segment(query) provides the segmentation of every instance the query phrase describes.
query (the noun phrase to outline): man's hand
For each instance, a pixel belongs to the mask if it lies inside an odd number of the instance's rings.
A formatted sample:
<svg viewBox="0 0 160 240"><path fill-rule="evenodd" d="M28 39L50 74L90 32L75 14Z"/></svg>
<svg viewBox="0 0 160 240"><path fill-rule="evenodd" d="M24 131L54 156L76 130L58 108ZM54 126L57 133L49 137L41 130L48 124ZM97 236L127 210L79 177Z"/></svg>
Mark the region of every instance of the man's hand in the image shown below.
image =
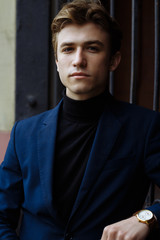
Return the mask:
<svg viewBox="0 0 160 240"><path fill-rule="evenodd" d="M145 240L148 235L150 231L149 226L146 224L139 222L135 216L132 217L127 219L113 224L111 225L106 226L104 229L101 240Z"/></svg>

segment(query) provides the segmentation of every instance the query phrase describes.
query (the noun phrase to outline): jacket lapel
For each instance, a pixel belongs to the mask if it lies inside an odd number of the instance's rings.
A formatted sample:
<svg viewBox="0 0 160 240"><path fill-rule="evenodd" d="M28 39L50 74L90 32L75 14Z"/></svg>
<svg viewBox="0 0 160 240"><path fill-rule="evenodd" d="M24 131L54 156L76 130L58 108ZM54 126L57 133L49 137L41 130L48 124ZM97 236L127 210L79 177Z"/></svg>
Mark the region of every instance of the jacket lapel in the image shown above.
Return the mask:
<svg viewBox="0 0 160 240"><path fill-rule="evenodd" d="M120 122L115 116L107 104L106 108L99 121L95 137L90 154L89 158L84 175L77 197L74 205L72 211L70 218L72 218L79 206L83 201L88 191L92 187L102 170L118 136L121 126ZM53 173L55 146L56 138L56 134L58 119L58 115L61 103L55 108L55 109L51 111L46 120L42 124L38 136L38 155L41 186L42 186L43 196L49 211L52 216L58 220L58 216L54 207L53 202Z"/></svg>
<svg viewBox="0 0 160 240"><path fill-rule="evenodd" d="M56 213L54 208L53 207L53 173L55 146L56 138L56 134L58 119L58 115L61 103L53 110L52 109L50 113L48 116L42 124L41 127L39 131L38 140L38 158L39 166L40 178L43 194L43 196L49 211L52 215L56 217Z"/></svg>
<svg viewBox="0 0 160 240"><path fill-rule="evenodd" d="M74 215L80 204L84 200L86 195L89 190L94 184L99 176L106 162L106 160L110 153L118 136L119 132L121 128L121 124L119 121L110 110L108 105L107 106L99 121L94 141L92 147L91 151L84 175L77 198L72 211L71 217Z"/></svg>

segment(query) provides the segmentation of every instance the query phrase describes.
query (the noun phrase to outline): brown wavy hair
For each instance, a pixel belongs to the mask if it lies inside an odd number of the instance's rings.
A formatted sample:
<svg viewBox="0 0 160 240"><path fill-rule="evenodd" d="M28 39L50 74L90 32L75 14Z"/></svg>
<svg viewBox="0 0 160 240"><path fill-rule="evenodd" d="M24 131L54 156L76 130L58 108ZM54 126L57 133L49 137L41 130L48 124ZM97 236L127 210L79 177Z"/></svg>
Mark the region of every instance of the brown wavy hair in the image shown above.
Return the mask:
<svg viewBox="0 0 160 240"><path fill-rule="evenodd" d="M53 20L51 25L52 37L52 43L56 59L57 57L57 35L66 25L73 24L83 25L83 24L91 22L92 23L97 24L101 26L103 30L109 33L111 41L111 55L113 55L118 51L120 50L121 45L122 33L120 29L119 25L115 19L113 19L102 5L100 1L88 0L75 0L73 1L65 4Z"/></svg>

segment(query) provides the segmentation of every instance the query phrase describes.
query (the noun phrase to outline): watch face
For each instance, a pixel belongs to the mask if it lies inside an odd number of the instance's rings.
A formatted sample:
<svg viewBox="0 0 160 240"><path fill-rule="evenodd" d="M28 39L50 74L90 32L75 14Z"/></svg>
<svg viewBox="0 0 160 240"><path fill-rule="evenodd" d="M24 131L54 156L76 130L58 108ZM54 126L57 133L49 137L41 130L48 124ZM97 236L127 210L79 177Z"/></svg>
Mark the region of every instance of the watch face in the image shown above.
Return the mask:
<svg viewBox="0 0 160 240"><path fill-rule="evenodd" d="M153 215L154 214L150 211L148 210L143 210L138 213L138 216L142 221L146 221L152 219Z"/></svg>

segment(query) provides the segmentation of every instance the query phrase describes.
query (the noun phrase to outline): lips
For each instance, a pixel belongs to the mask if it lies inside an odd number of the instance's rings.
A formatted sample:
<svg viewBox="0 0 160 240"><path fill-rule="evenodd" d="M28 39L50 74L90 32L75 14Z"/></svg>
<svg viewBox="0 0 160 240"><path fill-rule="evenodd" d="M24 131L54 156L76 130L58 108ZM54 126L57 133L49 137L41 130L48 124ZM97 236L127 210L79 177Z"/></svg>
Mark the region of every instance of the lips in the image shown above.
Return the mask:
<svg viewBox="0 0 160 240"><path fill-rule="evenodd" d="M86 73L82 72L75 72L70 75L72 77L86 77L90 76Z"/></svg>

